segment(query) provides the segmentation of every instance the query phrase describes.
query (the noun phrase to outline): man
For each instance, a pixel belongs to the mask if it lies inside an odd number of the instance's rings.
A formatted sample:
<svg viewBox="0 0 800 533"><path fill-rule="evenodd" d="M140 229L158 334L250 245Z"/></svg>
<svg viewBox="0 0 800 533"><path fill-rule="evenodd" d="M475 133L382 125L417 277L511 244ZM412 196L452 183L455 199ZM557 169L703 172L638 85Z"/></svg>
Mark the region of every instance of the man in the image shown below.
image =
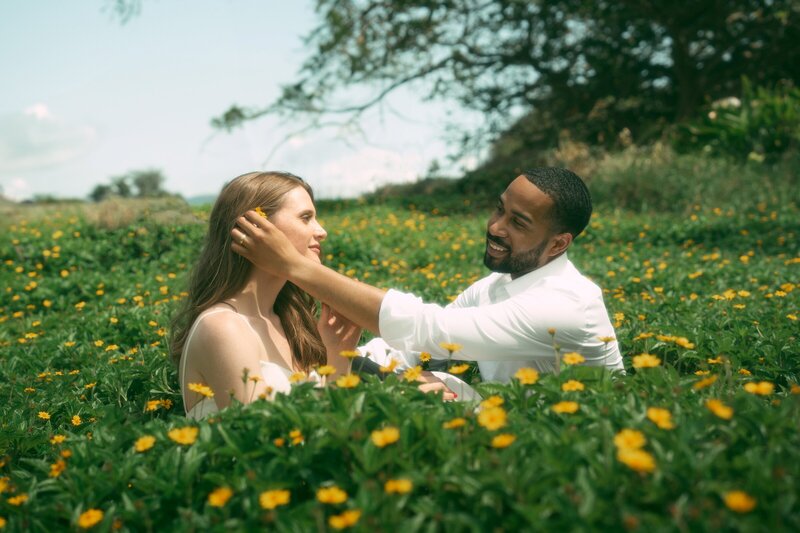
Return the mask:
<svg viewBox="0 0 800 533"><path fill-rule="evenodd" d="M447 343L460 345L457 359L478 361L483 380L508 381L520 367L532 367L543 372L553 371L556 354L554 344L559 346L560 353L579 352L588 364L623 371L622 361L600 288L577 271L566 255L567 249L588 224L592 210L590 196L583 181L571 171L559 168L537 168L515 178L500 196L496 207L488 222L484 263L493 273L470 286L448 307L425 303L414 295L392 290L386 291L352 280L300 255L274 226L251 210L240 218L232 232L232 249L263 269L286 277L313 296L327 303L358 324L380 335L390 347L403 351L426 351L436 358L447 358L449 353L439 345Z"/></svg>

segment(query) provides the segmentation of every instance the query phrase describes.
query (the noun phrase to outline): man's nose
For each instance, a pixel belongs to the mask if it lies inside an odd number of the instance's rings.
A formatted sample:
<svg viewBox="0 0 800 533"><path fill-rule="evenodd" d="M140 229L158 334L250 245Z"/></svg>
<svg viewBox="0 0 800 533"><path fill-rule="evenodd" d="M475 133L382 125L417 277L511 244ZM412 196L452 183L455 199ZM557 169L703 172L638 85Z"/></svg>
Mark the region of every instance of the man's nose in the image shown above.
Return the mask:
<svg viewBox="0 0 800 533"><path fill-rule="evenodd" d="M490 220L488 230L490 234L495 236L502 237L506 237L506 226L503 221L503 217L498 217Z"/></svg>

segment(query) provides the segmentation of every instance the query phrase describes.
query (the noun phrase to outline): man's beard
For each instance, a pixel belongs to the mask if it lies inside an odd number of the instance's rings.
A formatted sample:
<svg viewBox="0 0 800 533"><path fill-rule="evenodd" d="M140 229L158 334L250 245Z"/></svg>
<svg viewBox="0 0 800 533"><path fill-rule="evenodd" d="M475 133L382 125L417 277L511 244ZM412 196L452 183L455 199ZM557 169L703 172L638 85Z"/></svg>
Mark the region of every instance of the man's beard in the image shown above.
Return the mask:
<svg viewBox="0 0 800 533"><path fill-rule="evenodd" d="M492 257L488 253L488 243L484 258L484 265L492 271L499 273L507 273L513 275L526 273L534 270L538 267L540 258L548 243L548 239L544 239L540 245L532 249L520 254L514 254L511 252L504 258L500 259ZM510 250L509 246L498 238L492 236L487 233L486 237L487 241L491 241Z"/></svg>

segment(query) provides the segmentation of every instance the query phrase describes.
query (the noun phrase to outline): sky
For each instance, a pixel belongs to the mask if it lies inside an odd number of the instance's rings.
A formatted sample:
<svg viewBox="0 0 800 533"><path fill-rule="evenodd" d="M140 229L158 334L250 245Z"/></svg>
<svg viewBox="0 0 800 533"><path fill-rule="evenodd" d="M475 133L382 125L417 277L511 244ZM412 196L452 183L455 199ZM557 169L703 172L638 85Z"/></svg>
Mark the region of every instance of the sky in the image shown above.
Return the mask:
<svg viewBox="0 0 800 533"><path fill-rule="evenodd" d="M257 120L229 134L212 129L210 121L233 105L265 106L278 96L281 84L292 82L307 54L301 39L317 24L311 2L263 0L143 0L141 13L124 24L110 14L110 0L2 0L0 8L0 193L16 201L42 195L85 199L96 185L109 183L112 178L135 170L160 169L166 178L164 189L187 197L216 194L233 177L254 170L286 170L306 178L320 198L354 197L384 184L414 181L424 174L434 159L453 172L474 166L478 157L469 155L448 166L446 157L455 150L444 141L446 125L455 117L479 120L449 103L423 103L413 89L401 91L361 120L361 133L332 128L310 131L283 142L301 123L283 123L274 117Z"/></svg>

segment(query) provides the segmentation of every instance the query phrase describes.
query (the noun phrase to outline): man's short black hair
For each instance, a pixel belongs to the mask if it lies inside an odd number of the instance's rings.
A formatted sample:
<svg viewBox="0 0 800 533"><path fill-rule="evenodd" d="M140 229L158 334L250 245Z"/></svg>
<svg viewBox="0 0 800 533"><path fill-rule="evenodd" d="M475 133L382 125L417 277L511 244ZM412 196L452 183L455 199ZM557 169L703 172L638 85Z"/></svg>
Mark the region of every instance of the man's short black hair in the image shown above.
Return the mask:
<svg viewBox="0 0 800 533"><path fill-rule="evenodd" d="M538 167L526 171L522 174L532 183L553 200L553 207L550 214L550 218L553 224L553 230L559 233L571 233L575 239L587 226L591 216L592 208L591 196L583 180L576 174L566 169L557 167Z"/></svg>

